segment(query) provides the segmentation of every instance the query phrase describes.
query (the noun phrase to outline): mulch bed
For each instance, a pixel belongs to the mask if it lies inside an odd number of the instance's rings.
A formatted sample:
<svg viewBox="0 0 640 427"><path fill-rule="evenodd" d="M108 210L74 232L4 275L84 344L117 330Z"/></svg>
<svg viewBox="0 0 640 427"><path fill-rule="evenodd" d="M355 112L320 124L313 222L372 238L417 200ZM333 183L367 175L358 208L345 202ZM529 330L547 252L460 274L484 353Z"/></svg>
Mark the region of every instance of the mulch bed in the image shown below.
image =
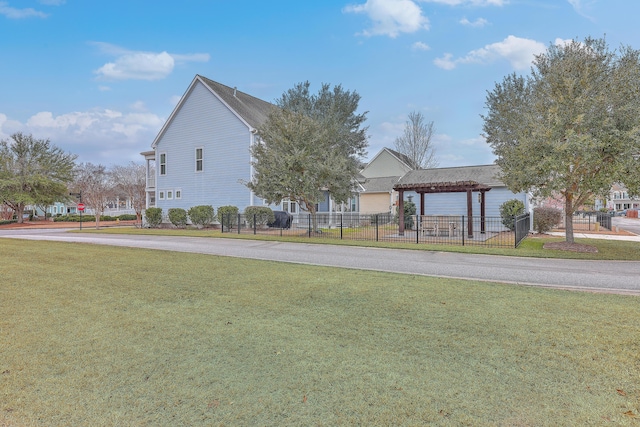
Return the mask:
<svg viewBox="0 0 640 427"><path fill-rule="evenodd" d="M583 244L574 243L570 243L566 242L555 242L545 243L543 246L544 249L557 250L569 251L573 252L592 253L597 253L598 249L594 246Z"/></svg>

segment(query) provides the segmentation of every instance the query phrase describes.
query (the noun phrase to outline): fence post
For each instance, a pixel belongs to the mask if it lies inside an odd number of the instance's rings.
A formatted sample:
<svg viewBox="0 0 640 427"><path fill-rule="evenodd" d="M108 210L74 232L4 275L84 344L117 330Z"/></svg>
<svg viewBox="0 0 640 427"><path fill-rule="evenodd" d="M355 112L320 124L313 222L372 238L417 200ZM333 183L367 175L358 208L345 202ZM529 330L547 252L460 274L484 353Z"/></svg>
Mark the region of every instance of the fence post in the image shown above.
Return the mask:
<svg viewBox="0 0 640 427"><path fill-rule="evenodd" d="M465 220L464 215L462 215L461 218L461 230L462 246L466 245L465 244L465 228L464 230Z"/></svg>
<svg viewBox="0 0 640 427"><path fill-rule="evenodd" d="M517 248L518 236L519 232L518 227L518 221L517 216L514 216L514 225L513 223L514 229L514 248Z"/></svg>
<svg viewBox="0 0 640 427"><path fill-rule="evenodd" d="M255 212L253 216L253 221L254 235L256 235L257 229L257 225L256 216Z"/></svg>
<svg viewBox="0 0 640 427"><path fill-rule="evenodd" d="M376 242L379 241L379 228L378 223L379 225L378 219L379 215L377 214L375 214L375 218Z"/></svg>
<svg viewBox="0 0 640 427"><path fill-rule="evenodd" d="M238 212L237 219L237 226L238 234L240 234L241 230L240 221L241 217L240 219L240 215Z"/></svg>
<svg viewBox="0 0 640 427"><path fill-rule="evenodd" d="M416 233L416 244L419 244L420 224L420 219L421 215L416 215L415 227Z"/></svg>
<svg viewBox="0 0 640 427"><path fill-rule="evenodd" d="M311 215L309 212L308 217L308 235L310 239L311 237L311 230L312 226L311 219Z"/></svg>
<svg viewBox="0 0 640 427"><path fill-rule="evenodd" d="M340 238L342 241L343 237L343 213L341 213L340 216Z"/></svg>

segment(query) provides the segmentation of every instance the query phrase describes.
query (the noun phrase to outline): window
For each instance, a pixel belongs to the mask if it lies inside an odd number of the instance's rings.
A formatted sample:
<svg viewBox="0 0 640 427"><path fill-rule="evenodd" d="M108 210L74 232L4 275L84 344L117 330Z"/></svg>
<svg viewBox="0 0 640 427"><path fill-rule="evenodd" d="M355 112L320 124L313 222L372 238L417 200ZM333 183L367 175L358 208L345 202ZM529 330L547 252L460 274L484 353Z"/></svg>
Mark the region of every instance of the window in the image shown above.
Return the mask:
<svg viewBox="0 0 640 427"><path fill-rule="evenodd" d="M163 200L165 199L165 195L164 191L159 191L159 200Z"/></svg>
<svg viewBox="0 0 640 427"><path fill-rule="evenodd" d="M160 156L160 175L166 175L166 153L161 153Z"/></svg>
<svg viewBox="0 0 640 427"><path fill-rule="evenodd" d="M203 171L203 148L196 148L195 151L195 168L196 172L200 172Z"/></svg>
<svg viewBox="0 0 640 427"><path fill-rule="evenodd" d="M167 190L167 199L169 200L173 199L173 193L170 189L168 192Z"/></svg>
<svg viewBox="0 0 640 427"><path fill-rule="evenodd" d="M176 191L175 189L175 199L181 199L181 190L177 189Z"/></svg>
<svg viewBox="0 0 640 427"><path fill-rule="evenodd" d="M282 203L282 209L285 211L293 214L297 212L297 203L294 201L283 200Z"/></svg>

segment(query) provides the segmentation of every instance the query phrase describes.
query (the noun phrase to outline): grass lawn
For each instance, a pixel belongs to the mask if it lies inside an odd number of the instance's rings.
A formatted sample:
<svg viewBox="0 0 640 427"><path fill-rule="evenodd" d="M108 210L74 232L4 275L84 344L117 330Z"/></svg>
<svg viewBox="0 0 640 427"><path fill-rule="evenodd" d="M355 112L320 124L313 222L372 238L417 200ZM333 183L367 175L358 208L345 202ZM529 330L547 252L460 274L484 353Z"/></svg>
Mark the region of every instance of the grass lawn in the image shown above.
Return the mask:
<svg viewBox="0 0 640 427"><path fill-rule="evenodd" d="M637 297L563 291L414 276L115 247L2 239L0 245L0 426L200 425L293 426L378 425L410 426L433 425L513 426L640 425L640 301Z"/></svg>

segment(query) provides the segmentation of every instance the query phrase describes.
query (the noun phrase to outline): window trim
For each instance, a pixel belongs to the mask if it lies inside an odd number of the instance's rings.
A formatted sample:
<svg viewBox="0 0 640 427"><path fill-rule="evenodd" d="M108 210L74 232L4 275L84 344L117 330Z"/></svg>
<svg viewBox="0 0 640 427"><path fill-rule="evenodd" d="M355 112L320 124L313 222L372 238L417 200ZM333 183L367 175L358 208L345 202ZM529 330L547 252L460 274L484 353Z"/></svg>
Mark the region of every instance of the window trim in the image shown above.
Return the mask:
<svg viewBox="0 0 640 427"><path fill-rule="evenodd" d="M159 192L158 190L158 200L165 200L165 192L164 190L160 190Z"/></svg>
<svg viewBox="0 0 640 427"><path fill-rule="evenodd" d="M167 156L166 152L162 152L160 153L159 154L159 160L158 164L159 166L158 170L160 176L166 176L167 172Z"/></svg>
<svg viewBox="0 0 640 427"><path fill-rule="evenodd" d="M195 147L195 165L194 165L196 173L200 173L204 171L204 147L200 146L201 147ZM198 151L200 155L200 158L198 158ZM200 166L200 169L198 169L198 166Z"/></svg>
<svg viewBox="0 0 640 427"><path fill-rule="evenodd" d="M181 194L182 190L180 189L175 189L174 192L174 198L178 200L179 199L181 199Z"/></svg>

